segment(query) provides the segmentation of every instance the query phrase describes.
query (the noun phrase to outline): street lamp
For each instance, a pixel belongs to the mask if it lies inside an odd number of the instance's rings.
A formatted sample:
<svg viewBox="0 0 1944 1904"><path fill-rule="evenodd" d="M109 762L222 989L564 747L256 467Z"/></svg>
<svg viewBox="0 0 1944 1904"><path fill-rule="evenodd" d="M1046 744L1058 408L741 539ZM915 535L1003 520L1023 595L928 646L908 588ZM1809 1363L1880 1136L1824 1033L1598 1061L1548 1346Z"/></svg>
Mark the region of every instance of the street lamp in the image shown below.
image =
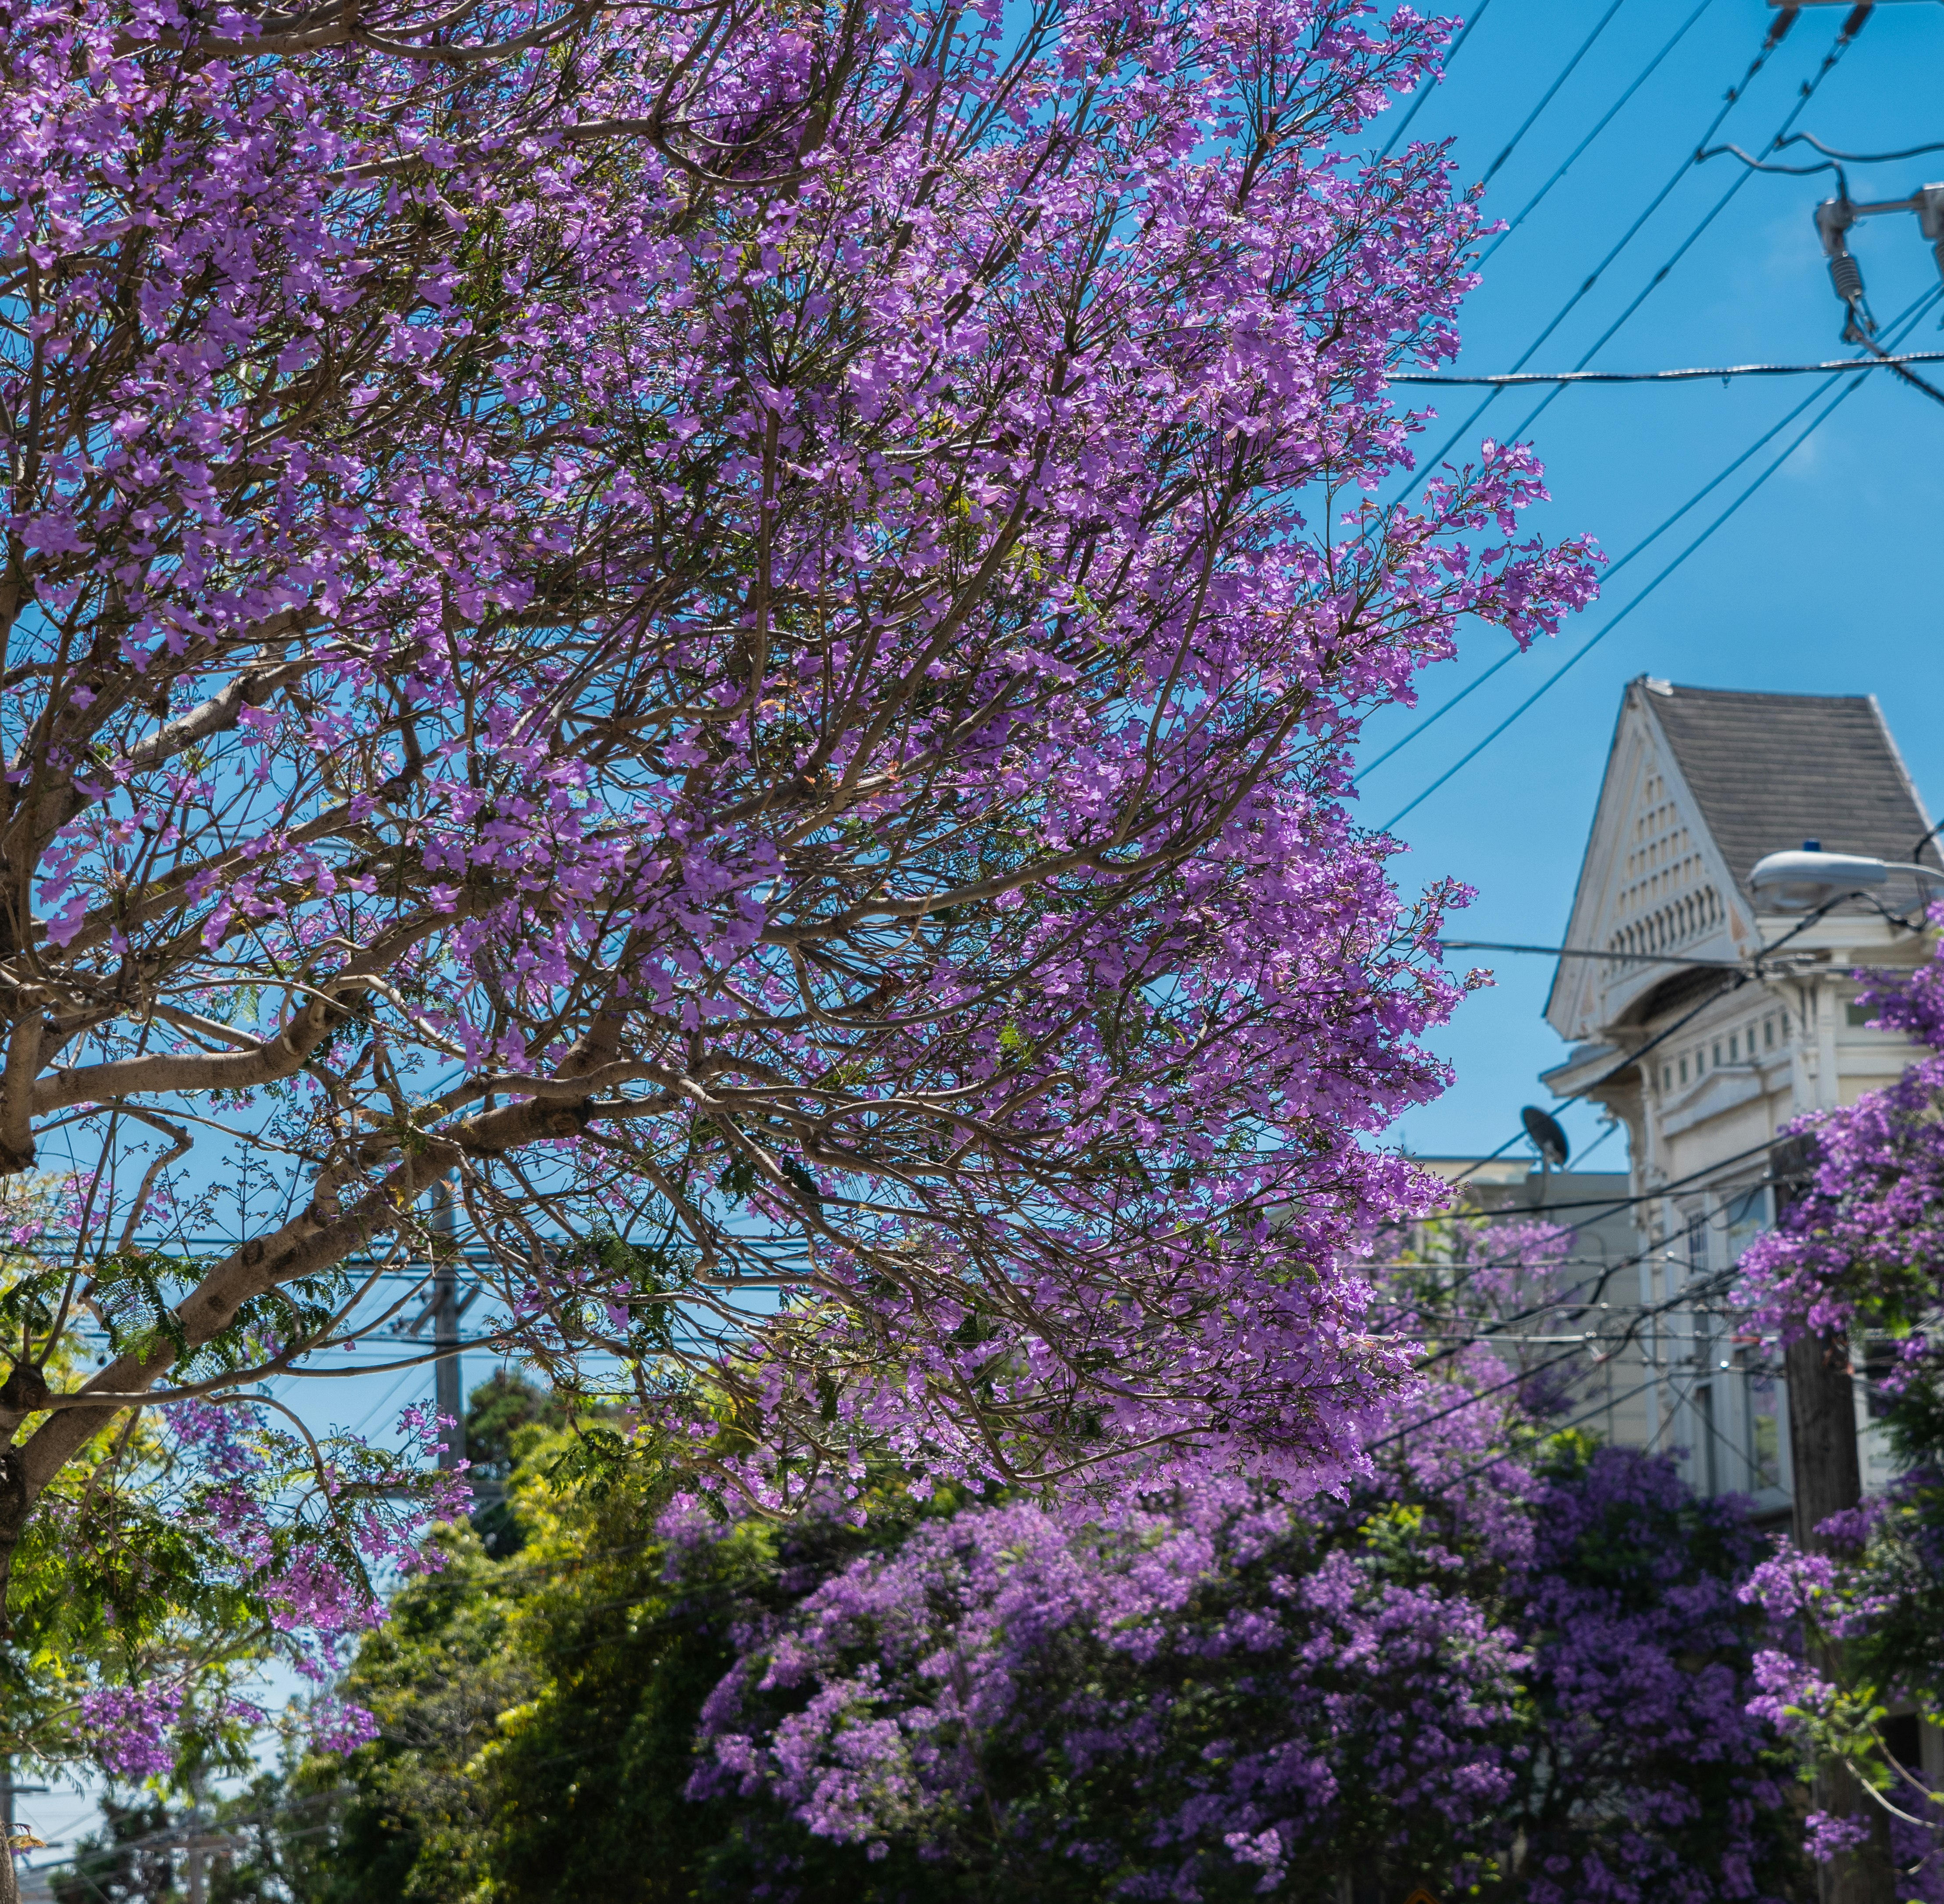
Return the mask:
<svg viewBox="0 0 1944 1904"><path fill-rule="evenodd" d="M1780 912L1813 911L1850 894L1884 886L1893 875L1907 875L1934 887L1944 887L1944 871L1915 863L1887 862L1870 857L1822 851L1819 841L1808 841L1801 850L1774 852L1758 863L1749 875L1749 886Z"/></svg>

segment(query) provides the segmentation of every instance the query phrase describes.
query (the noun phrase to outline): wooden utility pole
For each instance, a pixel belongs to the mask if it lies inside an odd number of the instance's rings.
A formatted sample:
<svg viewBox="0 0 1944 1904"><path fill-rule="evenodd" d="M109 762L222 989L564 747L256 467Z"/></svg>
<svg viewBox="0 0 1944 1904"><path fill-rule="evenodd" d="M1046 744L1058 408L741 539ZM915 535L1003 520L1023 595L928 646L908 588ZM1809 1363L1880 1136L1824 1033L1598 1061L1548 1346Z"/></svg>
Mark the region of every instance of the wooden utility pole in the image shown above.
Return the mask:
<svg viewBox="0 0 1944 1904"><path fill-rule="evenodd" d="M435 1258L432 1307L435 1346L440 1355L435 1364L435 1400L436 1411L454 1424L444 1431L438 1466L447 1472L459 1467L466 1460L465 1403L459 1347L459 1327L463 1307L459 1293L456 1184L445 1178L435 1188L432 1219Z"/></svg>
<svg viewBox="0 0 1944 1904"><path fill-rule="evenodd" d="M1795 1538L1804 1553L1824 1553L1830 1546L1816 1531L1827 1518L1859 1504L1862 1487L1849 1342L1844 1335L1803 1336L1787 1348L1786 1361L1792 1444ZM1855 1850L1821 1868L1822 1904L1898 1904L1886 1816L1844 1761L1826 1758L1818 1765L1815 1795L1818 1809L1837 1817L1853 1817L1868 1828L1869 1836ZM1838 1643L1832 1643L1816 1666L1832 1681L1838 1677Z"/></svg>
<svg viewBox="0 0 1944 1904"><path fill-rule="evenodd" d="M205 1842L202 1829L201 1801L203 1791L203 1776L199 1767L190 1773L189 1781L190 1801L186 1844L187 1904L205 1904Z"/></svg>

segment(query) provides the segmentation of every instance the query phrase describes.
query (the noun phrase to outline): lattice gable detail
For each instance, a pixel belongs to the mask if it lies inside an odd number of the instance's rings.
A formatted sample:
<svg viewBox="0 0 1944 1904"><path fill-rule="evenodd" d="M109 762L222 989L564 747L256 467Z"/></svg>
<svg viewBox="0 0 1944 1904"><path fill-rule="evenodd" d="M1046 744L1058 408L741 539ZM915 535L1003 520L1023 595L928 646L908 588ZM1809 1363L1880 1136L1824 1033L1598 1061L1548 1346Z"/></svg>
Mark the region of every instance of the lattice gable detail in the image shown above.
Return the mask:
<svg viewBox="0 0 1944 1904"><path fill-rule="evenodd" d="M1750 923L1694 798L1681 779L1671 749L1642 703L1652 691L1637 685L1629 694L1616 737L1573 906L1567 944L1633 957L1566 961L1549 1004L1548 1017L1563 1036L1576 1040L1597 1035L1645 992L1669 975L1670 967L1642 963L1638 955L1734 955Z"/></svg>

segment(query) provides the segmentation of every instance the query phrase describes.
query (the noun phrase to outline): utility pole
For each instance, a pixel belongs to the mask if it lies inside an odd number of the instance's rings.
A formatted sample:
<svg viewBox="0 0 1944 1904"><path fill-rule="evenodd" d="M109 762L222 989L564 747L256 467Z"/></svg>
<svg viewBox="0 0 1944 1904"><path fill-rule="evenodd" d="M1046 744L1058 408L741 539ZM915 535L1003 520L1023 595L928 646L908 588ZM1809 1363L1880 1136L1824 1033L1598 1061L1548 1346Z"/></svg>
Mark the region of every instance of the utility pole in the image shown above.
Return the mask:
<svg viewBox="0 0 1944 1904"><path fill-rule="evenodd" d="M453 1423L445 1432L438 1465L443 1472L458 1469L466 1460L465 1409L459 1346L459 1327L462 1307L459 1296L456 1183L449 1177L441 1180L434 1189L432 1222L435 1261L432 1304L435 1346L436 1349L435 1400L438 1413Z"/></svg>
<svg viewBox="0 0 1944 1904"><path fill-rule="evenodd" d="M1850 1343L1845 1333L1835 1332L1801 1337L1786 1347L1785 1364L1789 1417L1796 1545L1805 1553L1826 1553L1830 1545L1816 1531L1824 1520L1859 1504L1862 1493ZM1885 1815L1842 1760L1826 1758L1819 1764L1814 1786L1817 1808L1835 1816L1856 1817L1867 1826L1869 1835L1855 1850L1819 1869L1822 1904L1897 1904L1897 1889ZM1776 1148L1773 1163L1778 1217L1811 1167L1812 1152L1798 1138ZM1838 1672L1837 1641L1814 1663L1832 1680Z"/></svg>
<svg viewBox="0 0 1944 1904"><path fill-rule="evenodd" d="M189 1781L190 1802L186 1838L186 1882L188 1904L205 1904L205 1869L201 1807L203 1775L199 1766L190 1773Z"/></svg>

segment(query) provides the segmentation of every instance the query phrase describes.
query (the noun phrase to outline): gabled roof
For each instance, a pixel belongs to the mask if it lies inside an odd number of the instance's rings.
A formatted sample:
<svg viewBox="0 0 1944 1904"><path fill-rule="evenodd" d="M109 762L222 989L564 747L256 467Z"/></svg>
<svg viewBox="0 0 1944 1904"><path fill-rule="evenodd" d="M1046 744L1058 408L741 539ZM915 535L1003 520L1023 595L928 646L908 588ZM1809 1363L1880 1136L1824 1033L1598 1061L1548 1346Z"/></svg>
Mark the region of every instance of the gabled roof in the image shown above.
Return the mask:
<svg viewBox="0 0 1944 1904"><path fill-rule="evenodd" d="M1746 958L1764 930L1746 879L1765 855L1815 840L1825 849L1908 863L1930 824L1874 697L1785 694L1690 687L1642 675L1629 682L1623 697L1563 943L1580 952L1611 954L1611 961L1579 956L1561 960L1546 1006L1546 1019L1567 1040L1601 1039L1664 997L1675 961ZM1853 913L1872 909L1859 899L1832 909ZM1927 844L1921 857L1944 866L1937 844Z"/></svg>
<svg viewBox="0 0 1944 1904"><path fill-rule="evenodd" d="M1649 681L1647 701L1732 876L1743 891L1752 866L1767 854L1817 840L1823 849L1907 863L1930 823L1873 696L1800 695L1699 688ZM1943 864L1934 841L1924 850L1927 863Z"/></svg>

